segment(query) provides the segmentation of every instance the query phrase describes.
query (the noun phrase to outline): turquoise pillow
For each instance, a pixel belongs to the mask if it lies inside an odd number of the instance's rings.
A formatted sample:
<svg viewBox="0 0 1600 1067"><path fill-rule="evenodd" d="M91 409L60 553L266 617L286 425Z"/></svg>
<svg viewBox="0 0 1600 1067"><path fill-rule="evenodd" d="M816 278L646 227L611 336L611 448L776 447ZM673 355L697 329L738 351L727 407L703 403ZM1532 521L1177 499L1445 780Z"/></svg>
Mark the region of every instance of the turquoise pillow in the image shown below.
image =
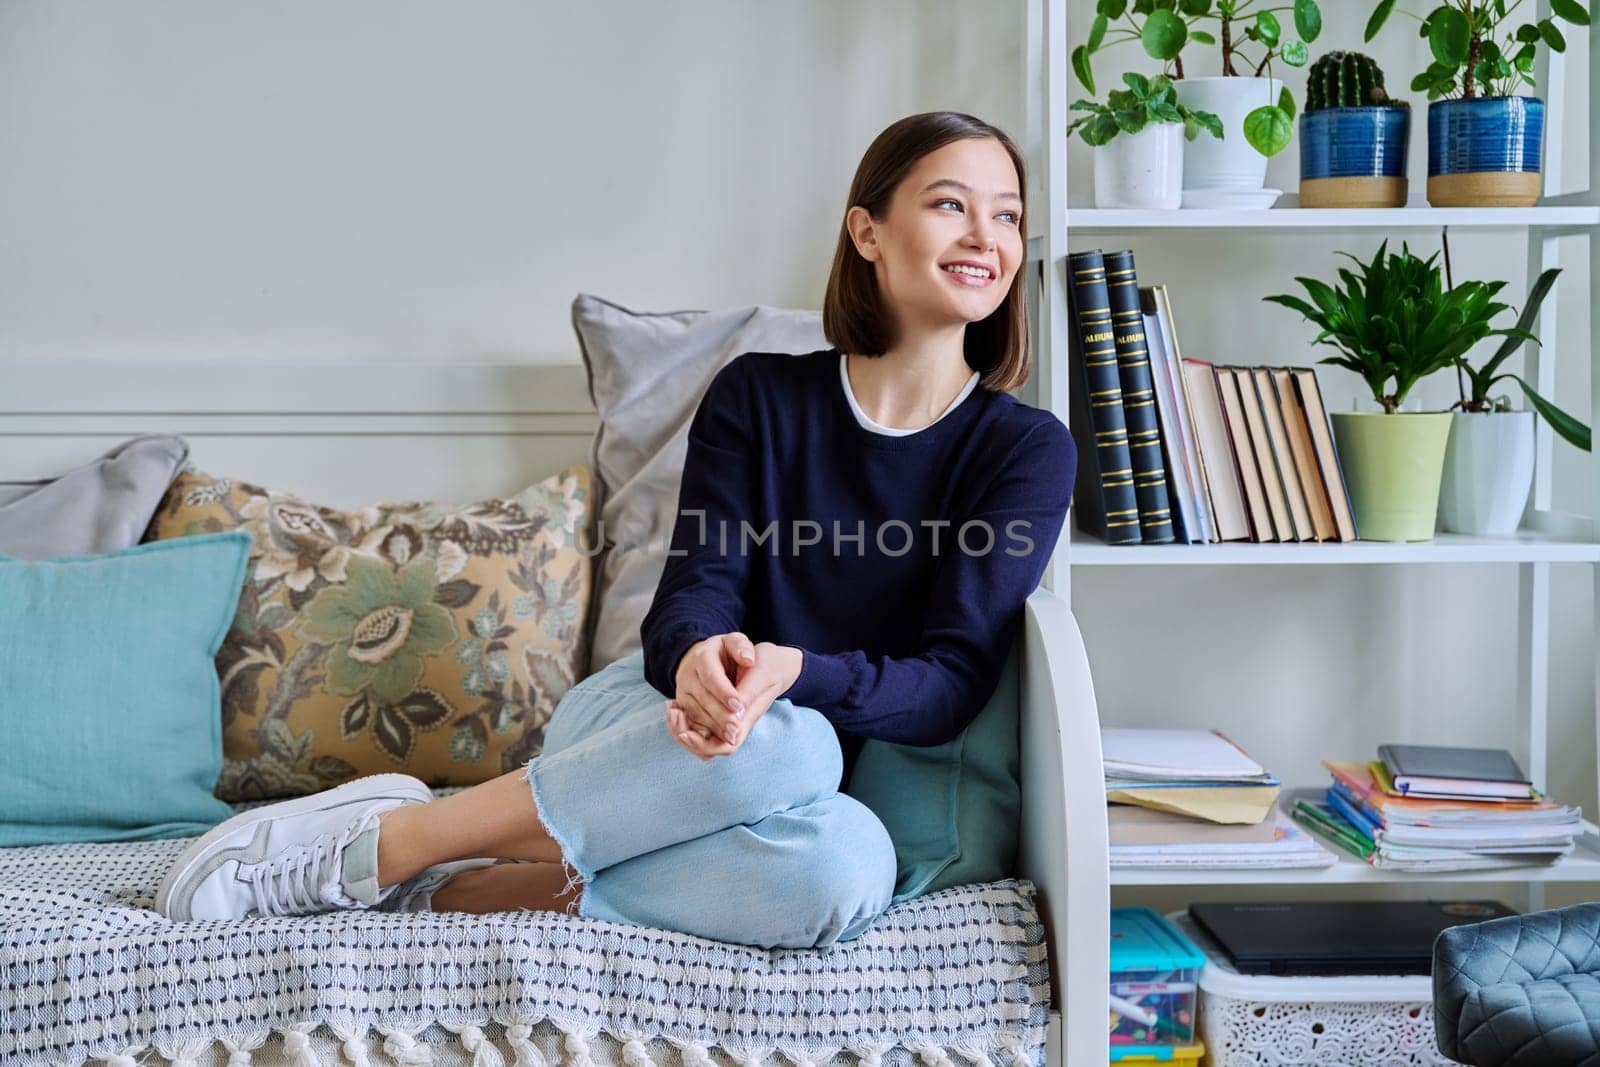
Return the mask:
<svg viewBox="0 0 1600 1067"><path fill-rule="evenodd" d="M0 841L0 846L151 839L197 835L231 815L233 809L212 795L222 764L220 693L214 658L236 612L251 545L250 533L240 530L144 544L109 554L63 556L34 562L0 555Z"/></svg>
<svg viewBox="0 0 1600 1067"><path fill-rule="evenodd" d="M847 792L874 812L891 835L897 858L897 882L894 903L949 887L1012 877L1019 843L1021 808L1019 737L1020 692L1017 641L1008 656L995 691L985 707L960 736L940 746L918 747L867 739L858 757Z"/></svg>

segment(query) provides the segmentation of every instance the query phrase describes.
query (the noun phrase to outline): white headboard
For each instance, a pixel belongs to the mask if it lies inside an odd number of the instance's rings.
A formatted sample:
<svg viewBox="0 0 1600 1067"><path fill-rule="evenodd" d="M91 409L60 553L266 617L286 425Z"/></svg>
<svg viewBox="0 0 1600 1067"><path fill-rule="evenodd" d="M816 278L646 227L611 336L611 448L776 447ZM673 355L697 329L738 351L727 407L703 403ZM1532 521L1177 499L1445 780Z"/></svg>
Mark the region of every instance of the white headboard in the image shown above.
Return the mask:
<svg viewBox="0 0 1600 1067"><path fill-rule="evenodd" d="M513 493L573 462L588 462L597 419L581 364L495 364L146 362L0 363L0 480L49 478L95 457L120 440L141 432L177 432L190 441L192 462L201 469L301 496L312 503L341 508L391 500L429 500L458 503Z"/></svg>

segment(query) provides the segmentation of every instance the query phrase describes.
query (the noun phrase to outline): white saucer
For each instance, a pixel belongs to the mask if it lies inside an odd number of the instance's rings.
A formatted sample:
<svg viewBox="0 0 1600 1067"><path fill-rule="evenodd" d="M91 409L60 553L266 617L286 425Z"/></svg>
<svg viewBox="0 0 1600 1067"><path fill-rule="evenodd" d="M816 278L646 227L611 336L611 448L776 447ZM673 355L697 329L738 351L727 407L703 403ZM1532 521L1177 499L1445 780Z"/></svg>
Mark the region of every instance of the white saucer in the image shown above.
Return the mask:
<svg viewBox="0 0 1600 1067"><path fill-rule="evenodd" d="M1269 209L1283 194L1282 190L1269 188L1257 190L1188 189L1182 191L1181 207L1185 209Z"/></svg>

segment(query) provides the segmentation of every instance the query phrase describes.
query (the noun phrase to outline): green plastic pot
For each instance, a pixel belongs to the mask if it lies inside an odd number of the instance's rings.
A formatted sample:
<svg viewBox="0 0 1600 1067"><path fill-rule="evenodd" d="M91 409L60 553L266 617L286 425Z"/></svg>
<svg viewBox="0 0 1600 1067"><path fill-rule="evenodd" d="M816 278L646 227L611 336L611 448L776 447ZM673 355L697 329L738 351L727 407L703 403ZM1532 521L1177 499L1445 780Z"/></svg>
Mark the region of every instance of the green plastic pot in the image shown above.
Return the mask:
<svg viewBox="0 0 1600 1067"><path fill-rule="evenodd" d="M1378 541L1431 541L1436 527L1443 462L1452 419L1449 412L1423 413L1331 412L1335 441L1360 539Z"/></svg>

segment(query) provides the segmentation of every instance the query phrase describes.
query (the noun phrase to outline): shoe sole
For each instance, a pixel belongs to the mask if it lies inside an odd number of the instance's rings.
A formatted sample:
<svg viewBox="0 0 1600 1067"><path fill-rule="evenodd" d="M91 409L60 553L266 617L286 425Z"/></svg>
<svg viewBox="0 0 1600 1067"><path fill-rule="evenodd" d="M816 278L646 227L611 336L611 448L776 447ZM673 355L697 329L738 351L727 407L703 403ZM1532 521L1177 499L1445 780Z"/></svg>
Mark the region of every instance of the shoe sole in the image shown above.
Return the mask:
<svg viewBox="0 0 1600 1067"><path fill-rule="evenodd" d="M236 814L205 833L181 853L164 879L157 893L155 911L173 921L189 921L191 917L186 901L181 914L169 914L172 890L181 883L194 868L211 857L217 847L216 842L242 827L267 819L284 817L331 807L351 799L379 799L388 797L426 802L434 799L432 791L412 776L401 774L379 774L364 777L325 791Z"/></svg>

